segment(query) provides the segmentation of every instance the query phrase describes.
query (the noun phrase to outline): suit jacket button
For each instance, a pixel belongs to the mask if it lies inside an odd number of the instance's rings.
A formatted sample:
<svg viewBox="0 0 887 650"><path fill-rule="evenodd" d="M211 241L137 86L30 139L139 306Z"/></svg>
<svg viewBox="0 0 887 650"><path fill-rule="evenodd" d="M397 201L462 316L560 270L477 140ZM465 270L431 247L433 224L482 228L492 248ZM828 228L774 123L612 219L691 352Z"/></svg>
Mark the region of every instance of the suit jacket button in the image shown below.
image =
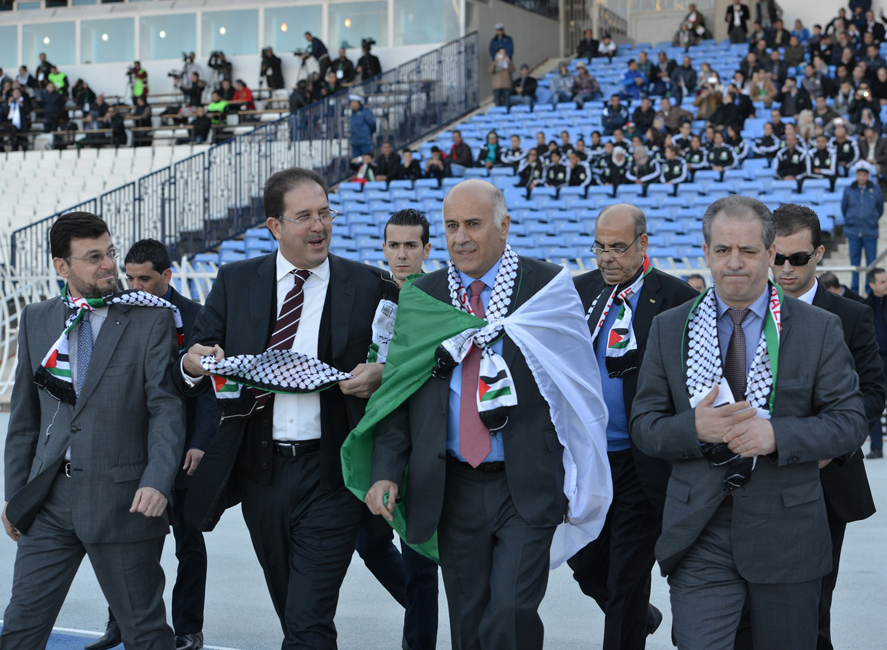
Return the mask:
<svg viewBox="0 0 887 650"><path fill-rule="evenodd" d="M76 427L71 427L71 431L72 433L76 433L80 431L80 429Z"/></svg>
<svg viewBox="0 0 887 650"><path fill-rule="evenodd" d="M262 463L262 468L263 470L267 470L269 466L268 467L268 463Z"/></svg>
<svg viewBox="0 0 887 650"><path fill-rule="evenodd" d="M261 444L262 447L265 448L268 446L268 442L266 441L262 441Z"/></svg>
<svg viewBox="0 0 887 650"><path fill-rule="evenodd" d="M263 425L266 427L270 425L270 421L266 419L266 420L263 421Z"/></svg>

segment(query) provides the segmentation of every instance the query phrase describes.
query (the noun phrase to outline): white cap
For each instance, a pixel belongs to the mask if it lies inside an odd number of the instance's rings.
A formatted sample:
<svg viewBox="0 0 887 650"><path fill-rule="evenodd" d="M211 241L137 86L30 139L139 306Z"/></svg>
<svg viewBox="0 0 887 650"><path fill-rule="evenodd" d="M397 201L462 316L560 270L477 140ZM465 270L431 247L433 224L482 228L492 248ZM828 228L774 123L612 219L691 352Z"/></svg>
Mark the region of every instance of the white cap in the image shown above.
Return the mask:
<svg viewBox="0 0 887 650"><path fill-rule="evenodd" d="M868 162L864 161L860 161L854 166L856 172L863 171L867 172L867 173L871 174L873 170L871 166Z"/></svg>
<svg viewBox="0 0 887 650"><path fill-rule="evenodd" d="M362 104L364 103L364 98L358 95L352 94L348 96L351 101L356 101Z"/></svg>
<svg viewBox="0 0 887 650"><path fill-rule="evenodd" d="M500 23L496 23L494 27L495 30L504 30L504 23L498 22Z"/></svg>

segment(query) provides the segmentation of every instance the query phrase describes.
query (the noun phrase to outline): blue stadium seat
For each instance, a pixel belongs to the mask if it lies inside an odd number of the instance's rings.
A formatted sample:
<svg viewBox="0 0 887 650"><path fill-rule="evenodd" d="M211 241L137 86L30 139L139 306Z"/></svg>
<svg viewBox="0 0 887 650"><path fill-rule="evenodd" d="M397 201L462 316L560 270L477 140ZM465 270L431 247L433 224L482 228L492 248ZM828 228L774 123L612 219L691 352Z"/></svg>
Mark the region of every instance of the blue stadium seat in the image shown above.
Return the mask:
<svg viewBox="0 0 887 650"><path fill-rule="evenodd" d="M639 196L643 193L643 186L631 183L628 183L617 186L616 197Z"/></svg>
<svg viewBox="0 0 887 650"><path fill-rule="evenodd" d="M364 196L367 202L378 201L391 202L391 196L387 190L388 189L367 189Z"/></svg>
<svg viewBox="0 0 887 650"><path fill-rule="evenodd" d="M465 171L463 178L467 179L470 178L486 178L490 175L489 170L483 167L477 167L473 168L470 168Z"/></svg>
<svg viewBox="0 0 887 650"><path fill-rule="evenodd" d="M816 189L822 190L825 192L829 192L830 188L830 181L827 179L808 178L803 181L802 190L805 191Z"/></svg>
<svg viewBox="0 0 887 650"><path fill-rule="evenodd" d="M433 189L437 189L440 187L440 183L437 179L429 178L425 178L421 179L417 179L414 185L414 189L418 190L428 188Z"/></svg>
<svg viewBox="0 0 887 650"><path fill-rule="evenodd" d="M245 260L246 256L244 250L227 249L225 250L221 250L219 254L219 264L224 264L232 262Z"/></svg>
<svg viewBox="0 0 887 650"><path fill-rule="evenodd" d="M226 240L221 243L220 248L220 253L226 251L231 251L244 252L245 248L245 241L241 240Z"/></svg>
<svg viewBox="0 0 887 650"><path fill-rule="evenodd" d="M532 190L531 195L531 199L536 199L540 197L551 197L553 198L557 196L557 188L545 186L537 186ZM537 200L537 205L541 205L538 202Z"/></svg>
<svg viewBox="0 0 887 650"><path fill-rule="evenodd" d="M388 187L386 181L371 181L364 184L364 191L374 190L378 190L387 191Z"/></svg>
<svg viewBox="0 0 887 650"><path fill-rule="evenodd" d="M413 189L413 181L406 179L402 180L393 180L389 182L388 189L390 190L401 189L405 189L409 190Z"/></svg>
<svg viewBox="0 0 887 650"><path fill-rule="evenodd" d="M531 108L530 106L521 104L511 106L511 114L522 113L526 113L530 112Z"/></svg>
<svg viewBox="0 0 887 650"><path fill-rule="evenodd" d="M487 116L506 114L508 113L508 106L491 106L487 112Z"/></svg>

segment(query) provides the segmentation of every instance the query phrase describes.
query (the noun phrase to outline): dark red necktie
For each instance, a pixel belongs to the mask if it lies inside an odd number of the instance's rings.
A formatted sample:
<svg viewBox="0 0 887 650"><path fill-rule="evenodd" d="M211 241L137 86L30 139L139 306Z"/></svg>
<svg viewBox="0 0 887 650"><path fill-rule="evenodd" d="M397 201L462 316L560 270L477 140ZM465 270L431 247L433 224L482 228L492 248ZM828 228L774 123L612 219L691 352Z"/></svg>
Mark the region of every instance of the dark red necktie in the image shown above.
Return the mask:
<svg viewBox="0 0 887 650"><path fill-rule="evenodd" d="M480 348L474 345L462 363L462 377L460 401L460 439L459 452L471 466L476 467L491 453L491 439L489 431L480 419L477 404L477 397L480 363L482 354ZM487 286L481 281L475 281L470 286L469 304L476 317L485 319L485 312L481 298L481 291Z"/></svg>
<svg viewBox="0 0 887 650"><path fill-rule="evenodd" d="M294 269L291 273L294 277L294 286L286 295L278 317L267 349L291 349L300 322L304 300L304 283L310 275L310 271ZM257 402L256 411L264 408L271 394L270 392L260 392L252 389Z"/></svg>

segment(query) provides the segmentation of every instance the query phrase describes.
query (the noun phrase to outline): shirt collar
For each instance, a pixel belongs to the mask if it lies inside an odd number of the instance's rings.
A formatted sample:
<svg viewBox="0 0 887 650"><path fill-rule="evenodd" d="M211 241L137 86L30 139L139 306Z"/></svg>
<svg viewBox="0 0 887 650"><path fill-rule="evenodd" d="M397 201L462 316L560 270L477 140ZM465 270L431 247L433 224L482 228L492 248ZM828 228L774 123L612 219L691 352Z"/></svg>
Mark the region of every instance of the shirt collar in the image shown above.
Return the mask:
<svg viewBox="0 0 887 650"><path fill-rule="evenodd" d="M278 249L276 260L276 278L279 283L282 280L290 273L298 268L287 260ZM327 257L321 265L309 270L312 274L326 282L329 278L329 257Z"/></svg>
<svg viewBox="0 0 887 650"><path fill-rule="evenodd" d="M173 294L173 288L171 284L169 284L167 292L161 297L166 301L170 302Z"/></svg>
<svg viewBox="0 0 887 650"><path fill-rule="evenodd" d="M802 295L797 298L803 301L812 306L814 297L818 288L818 281L814 277L814 282L812 288Z"/></svg>
<svg viewBox="0 0 887 650"><path fill-rule="evenodd" d="M483 282L486 286L491 289L494 287L497 274L501 265L501 257L479 280ZM476 281L477 279L471 277L460 271L459 272L460 279L467 292L467 290L471 283Z"/></svg>
<svg viewBox="0 0 887 650"><path fill-rule="evenodd" d="M762 293L748 308L755 315L764 320L768 308L770 292L770 286L768 282L767 288ZM719 320L725 315L730 307L719 297L715 291L717 314Z"/></svg>

